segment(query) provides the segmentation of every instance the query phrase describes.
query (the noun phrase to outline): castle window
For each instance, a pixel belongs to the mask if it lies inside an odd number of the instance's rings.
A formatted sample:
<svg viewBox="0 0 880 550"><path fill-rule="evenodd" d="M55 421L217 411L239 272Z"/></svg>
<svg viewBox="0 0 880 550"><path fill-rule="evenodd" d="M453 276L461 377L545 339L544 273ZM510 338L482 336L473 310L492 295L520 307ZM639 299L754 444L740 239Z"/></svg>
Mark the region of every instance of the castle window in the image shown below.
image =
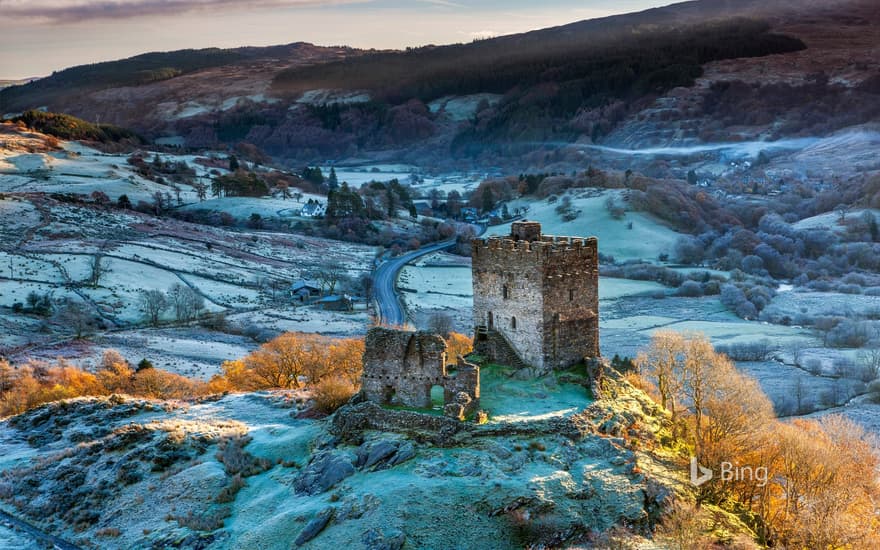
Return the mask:
<svg viewBox="0 0 880 550"><path fill-rule="evenodd" d="M503 299L508 299L509 297L509 288L507 284L503 285L502 292Z"/></svg>
<svg viewBox="0 0 880 550"><path fill-rule="evenodd" d="M569 291L569 299L570 301L574 301L575 293L575 291L571 289Z"/></svg>
<svg viewBox="0 0 880 550"><path fill-rule="evenodd" d="M515 330L517 327L517 322L516 317L511 317L511 328Z"/></svg>

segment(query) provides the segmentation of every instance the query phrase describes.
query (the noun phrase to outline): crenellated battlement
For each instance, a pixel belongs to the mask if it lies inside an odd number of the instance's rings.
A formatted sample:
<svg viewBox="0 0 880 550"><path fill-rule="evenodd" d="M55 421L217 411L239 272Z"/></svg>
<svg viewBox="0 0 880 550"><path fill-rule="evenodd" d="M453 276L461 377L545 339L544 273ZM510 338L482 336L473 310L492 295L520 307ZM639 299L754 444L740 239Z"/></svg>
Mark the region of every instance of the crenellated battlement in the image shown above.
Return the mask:
<svg viewBox="0 0 880 550"><path fill-rule="evenodd" d="M593 269L598 269L598 240L594 237L587 238L577 237L542 235L540 241L517 241L507 237L491 237L483 239L473 239L472 244L472 256L477 263L485 265L498 263L520 265L533 264L537 266L551 260L553 263L564 262L570 262L574 265L582 266L585 262Z"/></svg>

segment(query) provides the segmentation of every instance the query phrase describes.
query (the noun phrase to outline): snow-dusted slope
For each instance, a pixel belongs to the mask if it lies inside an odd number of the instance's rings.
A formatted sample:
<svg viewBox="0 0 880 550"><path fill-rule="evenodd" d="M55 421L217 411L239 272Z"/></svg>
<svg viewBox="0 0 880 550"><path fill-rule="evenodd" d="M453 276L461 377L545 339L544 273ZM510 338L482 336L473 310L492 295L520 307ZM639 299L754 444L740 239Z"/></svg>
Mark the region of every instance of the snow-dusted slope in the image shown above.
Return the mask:
<svg viewBox="0 0 880 550"><path fill-rule="evenodd" d="M584 541L619 523L641 533L660 516L674 493L683 491L683 472L672 471L645 452L628 450L627 441L639 440L641 448L655 447L659 433L666 429L665 415L642 394L620 381L614 401L599 400L584 412L570 417L509 423L500 420L481 427L440 417L379 409L368 403L349 405L327 420L297 419L306 396L292 393L237 394L198 403L166 403L120 398L82 399L45 406L0 424L0 497L3 509L84 547L118 548L175 546L185 548L328 548L346 546L369 548L493 548Z"/></svg>

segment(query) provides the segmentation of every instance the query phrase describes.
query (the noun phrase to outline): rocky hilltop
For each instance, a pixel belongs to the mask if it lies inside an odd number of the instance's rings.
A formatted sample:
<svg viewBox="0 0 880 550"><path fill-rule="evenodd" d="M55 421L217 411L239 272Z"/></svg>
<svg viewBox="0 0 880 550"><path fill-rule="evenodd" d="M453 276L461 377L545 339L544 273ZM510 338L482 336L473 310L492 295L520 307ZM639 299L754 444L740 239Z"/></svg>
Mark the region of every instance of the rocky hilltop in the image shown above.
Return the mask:
<svg viewBox="0 0 880 550"><path fill-rule="evenodd" d="M692 500L678 456L664 445L670 420L655 402L610 370L590 407L572 416L481 425L461 423L444 417L385 409L356 399L323 421L301 418L309 396L292 391L226 395L194 402L157 402L118 396L58 401L0 423L0 494L3 509L41 530L84 548L288 548L323 548L345 545L377 549L457 547L466 538L469 548L558 547L584 543L602 545L616 537L637 547L675 503ZM729 530L745 529L732 520Z"/></svg>

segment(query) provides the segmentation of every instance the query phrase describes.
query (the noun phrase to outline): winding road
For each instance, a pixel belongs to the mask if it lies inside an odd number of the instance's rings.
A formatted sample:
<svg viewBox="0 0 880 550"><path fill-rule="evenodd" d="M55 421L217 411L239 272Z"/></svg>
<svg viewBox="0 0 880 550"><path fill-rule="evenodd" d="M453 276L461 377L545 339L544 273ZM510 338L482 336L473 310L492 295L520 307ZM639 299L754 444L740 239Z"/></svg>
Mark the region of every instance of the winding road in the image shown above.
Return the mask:
<svg viewBox="0 0 880 550"><path fill-rule="evenodd" d="M450 248L456 244L456 238L428 245L400 256L386 260L377 267L374 273L374 299L376 300L380 323L393 326L403 325L407 320L395 288L395 283L399 273L405 265L425 255Z"/></svg>
<svg viewBox="0 0 880 550"><path fill-rule="evenodd" d="M55 550L81 550L77 546L65 540L45 532L28 522L19 519L3 511L0 511L0 522L4 522L29 536L46 547Z"/></svg>

